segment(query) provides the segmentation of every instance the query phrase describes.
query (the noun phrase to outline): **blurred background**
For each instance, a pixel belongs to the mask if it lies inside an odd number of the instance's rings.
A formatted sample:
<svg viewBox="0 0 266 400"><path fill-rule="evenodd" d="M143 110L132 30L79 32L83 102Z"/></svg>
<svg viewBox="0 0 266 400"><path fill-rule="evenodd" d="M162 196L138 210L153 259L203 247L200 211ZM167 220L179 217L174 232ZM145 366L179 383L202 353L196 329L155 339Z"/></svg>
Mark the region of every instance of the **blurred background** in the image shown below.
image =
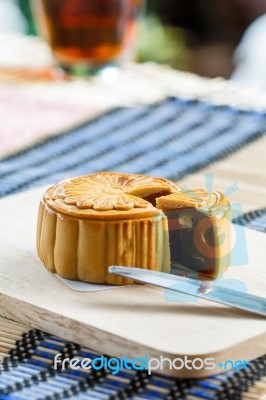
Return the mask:
<svg viewBox="0 0 266 400"><path fill-rule="evenodd" d="M232 78L240 82L263 88L264 82L264 64L266 64L266 56L262 58L265 52L263 43L266 38L266 19L260 18L266 11L266 0L147 0L143 19L139 28L136 59L138 62L153 61L170 65L175 68L196 73L202 76ZM27 35L36 35L36 30L33 20L29 0L0 0L0 31L9 32L21 32ZM262 72L256 70L258 64L262 64Z"/></svg>

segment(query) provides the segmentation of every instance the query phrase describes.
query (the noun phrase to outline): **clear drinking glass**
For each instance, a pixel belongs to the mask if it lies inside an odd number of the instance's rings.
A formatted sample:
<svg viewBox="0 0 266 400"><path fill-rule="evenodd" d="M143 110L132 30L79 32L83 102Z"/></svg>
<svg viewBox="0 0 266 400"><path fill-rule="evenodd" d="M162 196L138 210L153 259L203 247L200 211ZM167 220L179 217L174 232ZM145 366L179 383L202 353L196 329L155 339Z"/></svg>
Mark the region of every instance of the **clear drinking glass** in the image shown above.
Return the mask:
<svg viewBox="0 0 266 400"><path fill-rule="evenodd" d="M50 46L55 60L56 65L68 71L74 70L78 68L82 68L90 72L100 69L107 65L118 64L133 57L134 51L134 46L136 35L137 22L143 5L143 0L32 0L32 5L36 23L40 33Z"/></svg>

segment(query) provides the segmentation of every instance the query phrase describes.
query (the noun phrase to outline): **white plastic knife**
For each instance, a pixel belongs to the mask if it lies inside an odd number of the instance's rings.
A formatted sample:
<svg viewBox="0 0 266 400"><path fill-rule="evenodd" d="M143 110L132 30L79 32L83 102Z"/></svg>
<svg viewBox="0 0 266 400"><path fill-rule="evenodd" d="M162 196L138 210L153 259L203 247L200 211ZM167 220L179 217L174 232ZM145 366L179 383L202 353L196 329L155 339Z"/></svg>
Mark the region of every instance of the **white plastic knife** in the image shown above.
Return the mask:
<svg viewBox="0 0 266 400"><path fill-rule="evenodd" d="M266 298L254 295L244 292L227 288L218 284L212 284L211 282L198 280L178 275L136 268L121 266L109 266L109 272L113 274L138 281L173 290L178 292L229 306L254 313L266 317Z"/></svg>

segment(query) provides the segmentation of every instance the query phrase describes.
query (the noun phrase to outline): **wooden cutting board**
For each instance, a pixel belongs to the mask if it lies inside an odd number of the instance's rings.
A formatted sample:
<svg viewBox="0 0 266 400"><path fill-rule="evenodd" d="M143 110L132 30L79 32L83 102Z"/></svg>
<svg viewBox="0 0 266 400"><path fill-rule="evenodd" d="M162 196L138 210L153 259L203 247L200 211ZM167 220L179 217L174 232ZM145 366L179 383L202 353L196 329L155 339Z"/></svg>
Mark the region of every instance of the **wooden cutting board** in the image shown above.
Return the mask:
<svg viewBox="0 0 266 400"><path fill-rule="evenodd" d="M235 360L242 359L250 360L266 353L266 319L255 315L203 300L187 303L165 301L165 293L163 289L147 285L135 285L102 292L84 293L72 291L53 275L46 271L42 264L27 251L27 247L35 241L35 232L38 204L44 188L5 198L0 201L0 315L32 327L40 329L91 348L99 352L119 357L126 356L130 358L147 356L154 357L164 356L173 359L187 355L191 359L198 357L214 357L216 363L223 362L228 359ZM246 229L249 260L248 266L231 268L224 276L228 279L240 279L247 285L250 293L266 296L266 235ZM169 370L166 362L163 372L182 377L200 377L222 372L221 368L217 366L215 370Z"/></svg>

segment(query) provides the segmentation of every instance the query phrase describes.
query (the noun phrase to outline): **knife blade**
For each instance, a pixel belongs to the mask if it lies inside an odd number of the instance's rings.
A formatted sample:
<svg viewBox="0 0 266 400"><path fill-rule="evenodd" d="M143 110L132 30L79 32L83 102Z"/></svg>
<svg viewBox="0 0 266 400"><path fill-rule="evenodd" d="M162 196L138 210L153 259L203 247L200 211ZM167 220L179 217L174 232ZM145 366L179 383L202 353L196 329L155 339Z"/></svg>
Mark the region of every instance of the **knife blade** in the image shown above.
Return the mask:
<svg viewBox="0 0 266 400"><path fill-rule="evenodd" d="M247 311L266 317L266 298L254 295L222 286L218 284L207 281L196 280L191 278L173 274L137 268L121 266L112 266L108 268L110 273L144 283L150 284L172 290L188 295L219 303L239 309Z"/></svg>

